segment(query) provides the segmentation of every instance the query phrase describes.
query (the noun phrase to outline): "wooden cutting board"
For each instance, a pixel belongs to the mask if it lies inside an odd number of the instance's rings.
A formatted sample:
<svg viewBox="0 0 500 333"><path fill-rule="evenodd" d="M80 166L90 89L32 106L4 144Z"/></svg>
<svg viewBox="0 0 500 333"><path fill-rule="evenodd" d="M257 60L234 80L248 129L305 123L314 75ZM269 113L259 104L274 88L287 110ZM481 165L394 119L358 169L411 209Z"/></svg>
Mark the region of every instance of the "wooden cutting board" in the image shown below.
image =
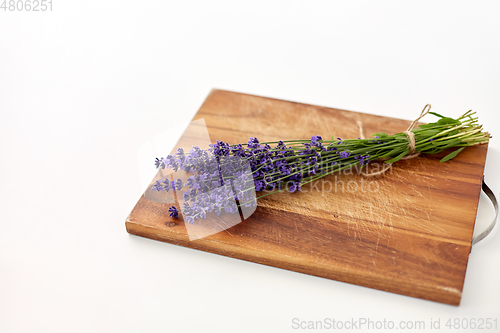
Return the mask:
<svg viewBox="0 0 500 333"><path fill-rule="evenodd" d="M229 229L198 240L190 241L182 218L174 220L168 216L168 208L174 203L153 203L142 196L126 220L126 228L129 233L191 248L326 278L419 298L455 305L460 303L481 188L487 145L481 145L467 148L450 162L438 163L443 155L427 155L397 162L384 176L365 178L355 173L331 175L327 177L334 188L328 192L312 189L306 193L278 193L259 199L256 211L247 219ZM377 132L397 133L406 130L410 121L218 90L212 90L193 120L204 118L212 143L219 139L231 143L247 142L250 137L257 136L261 142L294 139L307 139L316 134L324 137L358 138L359 132L358 120L362 124L367 135ZM401 113L407 119L416 118L419 109Z"/></svg>

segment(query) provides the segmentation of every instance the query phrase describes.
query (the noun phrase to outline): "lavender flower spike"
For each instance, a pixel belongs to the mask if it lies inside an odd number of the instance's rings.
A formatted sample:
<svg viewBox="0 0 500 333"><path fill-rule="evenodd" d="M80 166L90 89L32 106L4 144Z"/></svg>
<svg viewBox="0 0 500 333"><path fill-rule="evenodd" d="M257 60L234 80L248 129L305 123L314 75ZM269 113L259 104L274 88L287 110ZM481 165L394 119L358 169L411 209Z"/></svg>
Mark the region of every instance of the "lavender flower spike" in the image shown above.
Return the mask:
<svg viewBox="0 0 500 333"><path fill-rule="evenodd" d="M169 209L170 214L169 215L170 217L177 218L179 212L175 206L171 206Z"/></svg>

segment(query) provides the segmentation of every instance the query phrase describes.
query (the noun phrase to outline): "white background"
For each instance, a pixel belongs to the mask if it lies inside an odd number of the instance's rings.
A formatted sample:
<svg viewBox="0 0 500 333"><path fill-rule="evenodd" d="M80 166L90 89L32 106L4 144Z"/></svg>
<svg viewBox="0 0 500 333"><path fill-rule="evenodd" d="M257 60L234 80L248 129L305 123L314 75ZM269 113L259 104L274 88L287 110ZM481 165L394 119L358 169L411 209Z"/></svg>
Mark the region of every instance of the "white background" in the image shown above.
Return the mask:
<svg viewBox="0 0 500 333"><path fill-rule="evenodd" d="M500 88L500 1L167 1L53 0L53 12L0 12L0 332L294 332L291 319L308 320L367 318L374 320L424 320L430 332L429 320L441 318L441 331L448 318L496 318L500 329L500 246L498 228L471 252L461 305L456 307L420 300L241 261L128 235L123 223L143 191L139 179L137 152L141 145L163 129L190 121L212 88L216 88L413 120L427 102L432 104L434 111L455 117L470 109L476 110L485 128L493 134L484 175L497 195L499 191L500 137L499 123ZM493 215L490 205L482 197L478 225L485 226Z"/></svg>

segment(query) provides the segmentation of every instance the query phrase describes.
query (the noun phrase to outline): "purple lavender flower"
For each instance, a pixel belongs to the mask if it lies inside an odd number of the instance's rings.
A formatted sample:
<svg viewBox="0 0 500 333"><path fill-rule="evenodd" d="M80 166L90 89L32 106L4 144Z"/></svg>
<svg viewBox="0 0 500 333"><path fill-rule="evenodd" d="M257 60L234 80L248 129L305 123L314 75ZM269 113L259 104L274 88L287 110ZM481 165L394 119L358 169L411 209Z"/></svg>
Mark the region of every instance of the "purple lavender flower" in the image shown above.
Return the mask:
<svg viewBox="0 0 500 333"><path fill-rule="evenodd" d="M170 183L165 177L165 180L161 182L164 182L163 189L168 192L170 189Z"/></svg>
<svg viewBox="0 0 500 333"><path fill-rule="evenodd" d="M311 142L314 146L315 145L319 142L318 141L322 140L322 137L317 135L313 136L311 138Z"/></svg>
<svg viewBox="0 0 500 333"><path fill-rule="evenodd" d="M291 182L291 184L289 190L292 193L299 191L301 187L300 182Z"/></svg>
<svg viewBox="0 0 500 333"><path fill-rule="evenodd" d="M256 207L255 193L263 190L279 191L287 189L293 193L299 191L303 181L310 181L313 177L330 172L344 163L354 162L340 162L352 154L344 149L341 153L335 144L343 143L339 137L337 142L331 142L327 147L323 146L322 137L315 134L310 141L300 142L301 146L293 143L288 147L283 141L279 141L276 146L272 147L268 144L261 144L257 138L251 137L246 147L241 144L233 145L217 140L215 144L211 144L209 149L204 150L194 146L186 155L183 149L178 149L174 154L161 159L156 159L155 164L159 167L185 171L194 173L184 183L179 179L170 181L166 178L159 181L153 186L155 190L167 190L172 189L179 191L185 188L183 195L184 202L182 210L187 223L193 223L197 219L206 217L211 212L218 214L239 212L236 205L243 207ZM363 164L368 156L355 155L356 163Z"/></svg>
<svg viewBox="0 0 500 333"><path fill-rule="evenodd" d="M228 156L230 153L230 147L228 143L224 143L223 141L216 140L216 144L212 144L209 146L211 146L213 150L213 154L216 156Z"/></svg>
<svg viewBox="0 0 500 333"><path fill-rule="evenodd" d="M179 212L175 206L171 206L169 209L170 214L169 215L170 217L177 218Z"/></svg>
<svg viewBox="0 0 500 333"><path fill-rule="evenodd" d="M346 158L350 156L351 154L351 153L346 151L342 151L341 153L340 151L340 157L342 158Z"/></svg>
<svg viewBox="0 0 500 333"><path fill-rule="evenodd" d="M390 136L385 133L375 133L371 139L348 140L344 141L340 138L324 141L320 135L311 136L311 140L291 140L286 143L278 140L276 147L272 147L267 143L260 143L256 137L251 137L247 144L238 144L234 145L218 140L207 149L201 149L195 146L186 153L181 147L173 154L161 159L156 158L155 163L156 168L168 168L176 172L180 170L193 173L184 184L181 179L172 180L168 177L156 181L152 187L153 191L167 191L171 188L176 191L184 190L183 195L184 201L182 211L187 223L192 223L199 218L203 218L212 213L220 214L240 212L244 215L243 207L252 207L256 205L255 192L267 190L298 192L303 185L316 180L326 175L350 166L368 164L371 158L377 159L391 156L392 163L401 156L393 156L406 145L407 139L403 132ZM414 131L419 152L435 153L440 151L441 146L423 144L425 138L431 143L434 139L429 137L432 132L422 131ZM449 118L442 119L434 124L432 128L444 129L461 122L465 115L456 120ZM489 134L483 132L484 136L479 135L473 139L481 144L485 138L489 138ZM170 207L171 216L178 215L178 208ZM162 196L152 195L153 200ZM448 136L438 140L450 139ZM436 134L439 138L441 134Z"/></svg>
<svg viewBox="0 0 500 333"><path fill-rule="evenodd" d="M152 190L155 191L163 191L162 179L158 180L157 180L155 184L152 186Z"/></svg>
<svg viewBox="0 0 500 333"><path fill-rule="evenodd" d="M156 168L159 168L162 163L162 161L160 159L156 158L155 163Z"/></svg>
<svg viewBox="0 0 500 333"><path fill-rule="evenodd" d="M183 185L182 181L181 179L177 179L175 182L175 190L180 191L182 189Z"/></svg>
<svg viewBox="0 0 500 333"><path fill-rule="evenodd" d="M231 152L234 156L245 157L245 151L242 145L243 144L239 144L235 147L231 148Z"/></svg>
<svg viewBox="0 0 500 333"><path fill-rule="evenodd" d="M255 189L256 191L260 191L264 190L266 186L265 182L261 180L257 180L255 183Z"/></svg>
<svg viewBox="0 0 500 333"><path fill-rule="evenodd" d="M369 155L362 155L364 156L360 156L358 160L360 165L364 165L368 164L369 160Z"/></svg>
<svg viewBox="0 0 500 333"><path fill-rule="evenodd" d="M309 169L309 174L316 175L318 171L319 166L316 164L310 171Z"/></svg>
<svg viewBox="0 0 500 333"><path fill-rule="evenodd" d="M256 138L253 137L252 136L248 142L248 143L247 147L250 148L259 148L259 140L255 137Z"/></svg>

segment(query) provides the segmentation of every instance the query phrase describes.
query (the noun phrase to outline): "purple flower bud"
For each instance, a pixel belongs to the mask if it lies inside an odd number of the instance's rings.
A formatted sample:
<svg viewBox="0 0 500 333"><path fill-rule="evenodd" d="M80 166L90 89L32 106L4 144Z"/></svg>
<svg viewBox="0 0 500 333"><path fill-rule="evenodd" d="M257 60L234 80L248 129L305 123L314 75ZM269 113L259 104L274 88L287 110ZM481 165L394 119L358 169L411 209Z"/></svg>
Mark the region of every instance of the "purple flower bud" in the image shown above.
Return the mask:
<svg viewBox="0 0 500 333"><path fill-rule="evenodd" d="M161 180L157 180L155 184L152 186L152 190L155 191L163 191L162 180L160 179Z"/></svg>
<svg viewBox="0 0 500 333"><path fill-rule="evenodd" d="M170 217L177 218L178 216L178 212L179 212L176 207L172 206L169 209L170 214L169 215Z"/></svg>
<svg viewBox="0 0 500 333"><path fill-rule="evenodd" d="M350 156L351 154L350 152L342 151L344 152L340 152L340 157L342 158L346 158Z"/></svg>
<svg viewBox="0 0 500 333"><path fill-rule="evenodd" d="M254 149L259 147L259 140L255 137L256 138L253 137L252 136L248 142L248 148L252 148Z"/></svg>
<svg viewBox="0 0 500 333"><path fill-rule="evenodd" d="M157 168L161 167L159 166L162 165L162 161L160 159L156 158L155 163L156 168Z"/></svg>
<svg viewBox="0 0 500 333"><path fill-rule="evenodd" d="M318 141L322 140L322 137L317 135L313 136L311 138L311 142L314 146L315 145L319 142Z"/></svg>

